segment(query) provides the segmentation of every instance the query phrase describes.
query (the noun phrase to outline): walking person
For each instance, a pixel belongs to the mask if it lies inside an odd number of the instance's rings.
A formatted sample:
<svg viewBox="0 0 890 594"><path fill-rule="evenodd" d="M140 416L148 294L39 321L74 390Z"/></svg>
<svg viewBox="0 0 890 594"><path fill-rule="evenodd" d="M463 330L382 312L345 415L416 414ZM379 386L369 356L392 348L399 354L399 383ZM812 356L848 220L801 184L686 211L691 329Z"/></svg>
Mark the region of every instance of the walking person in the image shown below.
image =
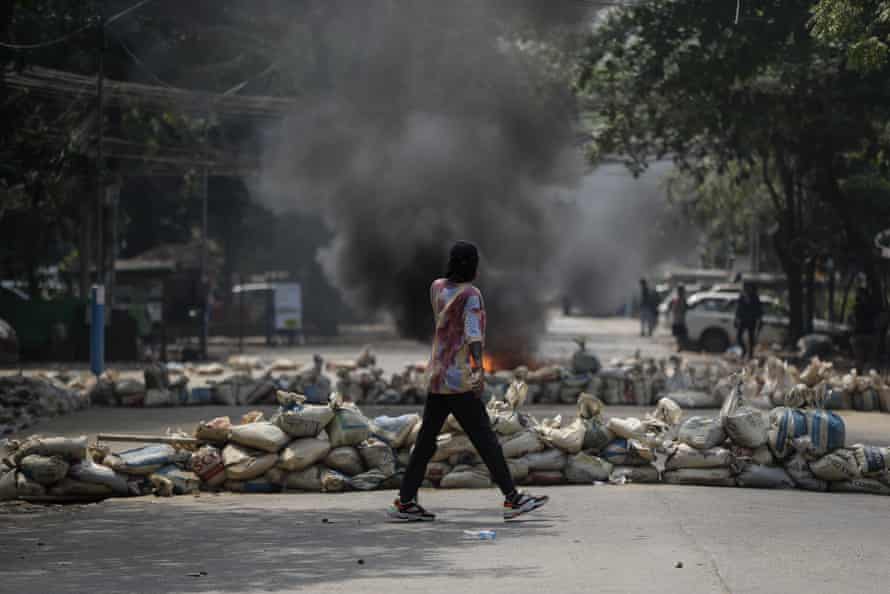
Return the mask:
<svg viewBox="0 0 890 594"><path fill-rule="evenodd" d="M751 282L745 282L739 296L736 308L734 324L737 330L737 344L742 347L744 359L751 359L754 354L763 322L763 309L756 285ZM748 338L747 344L745 340L746 334Z"/></svg>
<svg viewBox="0 0 890 594"><path fill-rule="evenodd" d="M688 329L686 323L686 316L688 309L685 286L683 285L678 285L675 296L671 303L672 329L672 333L677 342L677 352L680 352L687 347L688 339Z"/></svg>
<svg viewBox="0 0 890 594"><path fill-rule="evenodd" d="M657 296L656 292L648 287L648 282L644 279L640 279L640 310L641 336L646 337L651 337L657 324L658 308Z"/></svg>
<svg viewBox="0 0 890 594"><path fill-rule="evenodd" d="M481 291L470 283L476 279L479 258L477 248L469 242L457 242L451 249L445 278L436 279L431 285L430 296L436 326L428 372L430 379L421 428L402 482L399 496L389 510L390 518L409 521L432 521L436 517L417 503L417 493L426 472L426 467L436 450L437 437L448 415L454 415L488 468L493 480L504 494L503 513L505 519L510 519L539 508L549 500L546 496L536 497L516 489L501 447L491 426L489 416L480 396L484 388L483 351L485 331L485 312Z"/></svg>

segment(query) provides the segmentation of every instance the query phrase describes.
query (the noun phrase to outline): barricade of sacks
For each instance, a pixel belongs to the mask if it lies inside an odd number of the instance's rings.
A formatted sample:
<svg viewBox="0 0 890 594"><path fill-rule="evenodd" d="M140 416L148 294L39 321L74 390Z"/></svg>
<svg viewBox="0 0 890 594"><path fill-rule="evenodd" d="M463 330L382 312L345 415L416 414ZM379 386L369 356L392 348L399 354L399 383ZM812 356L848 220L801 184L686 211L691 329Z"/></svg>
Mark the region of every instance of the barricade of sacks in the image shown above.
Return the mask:
<svg viewBox="0 0 890 594"><path fill-rule="evenodd" d="M890 412L890 384L886 378L873 370L862 376L855 368L847 373L838 373L830 362L824 362L815 356L801 372L797 367L770 356L761 367L754 363L744 380L744 393L747 399L764 407L770 406L815 407L831 410L849 409L870 412L875 411Z"/></svg>
<svg viewBox="0 0 890 594"><path fill-rule="evenodd" d="M324 374L322 358L316 354L314 365L305 368L290 359L261 360L256 357L244 356L231 357L226 364L212 363L197 365L173 363L148 365L143 371L140 378L131 373L107 370L99 376L85 375L68 379L66 386L93 404L107 406L140 407L158 407L218 404L222 405L275 404L275 392L280 389L303 392L311 402L327 402L331 392L331 380Z"/></svg>
<svg viewBox="0 0 890 594"><path fill-rule="evenodd" d="M834 412L818 408L776 407L768 413L752 406L744 397L748 377L742 374L735 378L736 384L717 418L691 417L680 426L676 439L668 448L662 479L665 483L686 485L731 486L758 488L797 488L807 490L890 494L890 449L858 444L847 447L845 443L845 426L842 418Z"/></svg>
<svg viewBox="0 0 890 594"><path fill-rule="evenodd" d="M89 406L89 399L71 389L57 379L51 376L35 376L12 375L0 377L0 437L28 428L39 420L63 414Z"/></svg>
<svg viewBox="0 0 890 594"><path fill-rule="evenodd" d="M736 370L729 361L718 361L692 366L683 358L675 357L664 359L644 358L638 353L629 358L612 360L605 368L591 361L594 357L583 349L583 344L581 349L574 354L571 367L549 365L530 371L524 367L497 373L487 379L494 396L501 396L515 377L525 381L529 384L529 403L574 403L582 392L595 396L608 405L651 406L664 397L668 397L685 408L713 408L721 405L727 393L725 389L721 391L721 383Z"/></svg>

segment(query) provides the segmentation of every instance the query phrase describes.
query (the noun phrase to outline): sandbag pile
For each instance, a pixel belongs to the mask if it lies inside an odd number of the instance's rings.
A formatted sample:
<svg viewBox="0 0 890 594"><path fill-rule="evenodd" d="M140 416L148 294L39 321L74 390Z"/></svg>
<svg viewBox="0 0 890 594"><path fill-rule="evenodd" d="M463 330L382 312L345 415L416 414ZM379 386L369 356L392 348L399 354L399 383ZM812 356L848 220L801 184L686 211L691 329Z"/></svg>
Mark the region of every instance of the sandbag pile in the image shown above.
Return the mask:
<svg viewBox="0 0 890 594"><path fill-rule="evenodd" d="M13 375L0 377L0 436L8 435L27 428L40 420L87 407L90 401L76 391L68 389L63 383L51 377Z"/></svg>
<svg viewBox="0 0 890 594"><path fill-rule="evenodd" d="M834 412L818 408L776 407L768 413L751 406L745 399L746 377L742 375L736 378L736 386L717 418L691 417L680 427L675 444L669 448L663 479L665 483L758 488L796 488L815 491L833 491L890 494L890 449L863 445L845 446L845 426L842 418Z"/></svg>
<svg viewBox="0 0 890 594"><path fill-rule="evenodd" d="M838 373L830 362L824 362L815 356L802 371L796 367L771 356L762 367L755 366L750 368L745 380L744 392L747 398L763 407L787 406L794 407L816 407L830 410L849 409L867 412L890 412L890 387L885 378L873 370L861 376L856 369L844 374Z"/></svg>
<svg viewBox="0 0 890 594"><path fill-rule="evenodd" d="M520 410L528 398L529 385L519 378L510 384L503 399L491 399L486 408L514 479L524 485L655 483L890 494L890 449L858 444L846 446L844 422L836 413L818 408L776 407L768 413L750 405L745 396L746 375L740 373L718 417L693 416L681 424L682 411L676 402L664 397L645 418L602 418L603 402L589 393L578 395L578 416L569 423L558 417L540 421ZM85 439L35 437L22 442L9 442L0 462L0 499L19 498L41 501L153 494L167 496L212 489L248 493L295 491L332 492L399 488L422 422L417 414L368 419L357 406L336 393L326 405L310 404L303 395L277 390L278 411L268 420L260 412L248 413L236 424L226 416L199 423L192 441L171 437L172 444L156 444L117 453L88 445ZM446 419L425 477L425 486L444 488L492 488L491 474L455 418Z"/></svg>
<svg viewBox="0 0 890 594"><path fill-rule="evenodd" d="M112 455L101 449L90 448L86 437L72 438L34 436L24 441L9 441L3 448L3 458L0 462L0 500L19 499L43 502L78 500L98 500L114 496L140 495L149 492L150 478L155 475L174 476L180 472L177 463L187 459L188 453L178 451L171 446L153 446ZM199 483L193 475L190 488L197 490Z"/></svg>

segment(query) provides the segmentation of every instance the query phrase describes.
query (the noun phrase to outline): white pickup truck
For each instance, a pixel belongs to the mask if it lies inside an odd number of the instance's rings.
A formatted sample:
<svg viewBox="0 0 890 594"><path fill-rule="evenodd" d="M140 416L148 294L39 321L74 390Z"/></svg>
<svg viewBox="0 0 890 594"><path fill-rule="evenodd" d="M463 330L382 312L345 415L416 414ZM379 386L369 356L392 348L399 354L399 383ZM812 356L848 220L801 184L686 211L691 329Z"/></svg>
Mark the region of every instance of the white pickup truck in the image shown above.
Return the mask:
<svg viewBox="0 0 890 594"><path fill-rule="evenodd" d="M688 308L686 320L690 342L709 352L722 353L735 343L736 331L734 324L738 293L710 292L695 293L687 299ZM774 298L767 296L760 296L764 313L762 329L758 341L762 344L785 343L789 327L789 317L787 309ZM814 332L834 335L849 331L847 326L839 324L830 324L824 320L815 319L814 324ZM665 323L669 329L671 321L665 318Z"/></svg>

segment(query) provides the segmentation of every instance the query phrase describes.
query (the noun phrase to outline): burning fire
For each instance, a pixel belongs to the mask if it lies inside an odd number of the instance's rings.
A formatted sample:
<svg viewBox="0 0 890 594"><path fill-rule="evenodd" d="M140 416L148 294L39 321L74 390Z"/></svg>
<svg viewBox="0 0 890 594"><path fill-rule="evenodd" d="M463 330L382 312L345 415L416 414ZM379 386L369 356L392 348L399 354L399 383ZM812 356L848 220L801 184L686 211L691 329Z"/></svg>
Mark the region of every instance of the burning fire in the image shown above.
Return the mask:
<svg viewBox="0 0 890 594"><path fill-rule="evenodd" d="M503 353L485 353L483 356L483 368L487 374L492 374L498 371L513 370L520 366L525 366L531 369L537 369L542 363L530 356L520 352L505 352Z"/></svg>

